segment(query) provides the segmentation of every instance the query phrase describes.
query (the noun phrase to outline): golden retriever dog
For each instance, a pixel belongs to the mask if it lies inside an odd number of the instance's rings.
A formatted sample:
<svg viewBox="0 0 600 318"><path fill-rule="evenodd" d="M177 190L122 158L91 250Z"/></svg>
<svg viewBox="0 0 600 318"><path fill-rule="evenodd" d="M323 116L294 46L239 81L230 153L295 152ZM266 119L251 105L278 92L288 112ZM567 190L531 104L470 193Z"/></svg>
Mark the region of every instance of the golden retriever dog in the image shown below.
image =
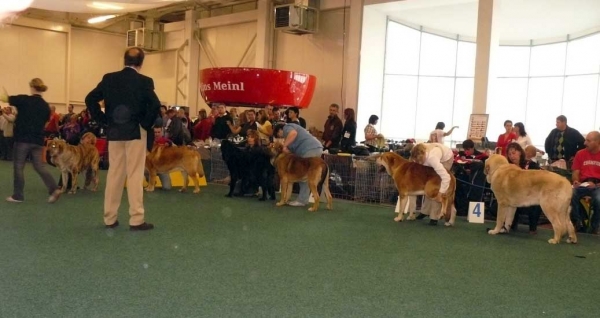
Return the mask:
<svg viewBox="0 0 600 318"><path fill-rule="evenodd" d="M568 234L567 243L577 243L577 237L570 219L570 205L572 194L572 186L566 178L552 172L541 170L522 170L517 166L509 163L503 155L492 155L486 160L484 172L498 203L498 209L496 227L487 232L493 235L508 231L503 225L511 224L517 207L523 207L535 205L540 205L544 213L551 223L554 230L554 237L547 241L551 244L558 244L564 234Z"/></svg>
<svg viewBox="0 0 600 318"><path fill-rule="evenodd" d="M51 157L51 161L61 170L63 183L62 192L64 193L67 189L67 185L68 175L71 174L72 185L69 193L76 194L79 173L91 169L91 178L85 181L85 188L93 181L94 183L92 191L96 191L99 183L98 173L99 165L99 154L97 148L93 145L89 143L81 143L77 146L69 145L65 140L59 139L53 139L48 142L47 147Z"/></svg>
<svg viewBox="0 0 600 318"><path fill-rule="evenodd" d="M320 201L320 195L318 191L320 184L324 189L327 200L327 209L332 211L332 196L329 189L329 168L324 160L319 157L307 158L303 158L293 154L283 153L283 144L277 143L270 148L274 156L273 163L276 169L280 179L281 189L281 196L280 201L275 204L278 206L282 206L286 204L290 198L293 183L303 181L307 182L312 195L314 199L314 203L308 210L312 212L317 212Z"/></svg>
<svg viewBox="0 0 600 318"><path fill-rule="evenodd" d="M149 182L146 191L151 192L155 189L156 178L158 173L167 173L178 170L181 171L184 183L179 192L186 192L189 181L188 177L190 175L195 188L193 193L200 193L198 177L204 177L204 172L201 157L196 148L188 146L184 146L154 145L151 152L146 155L145 166L149 173Z"/></svg>
<svg viewBox="0 0 600 318"><path fill-rule="evenodd" d="M396 153L386 152L376 157L376 163L380 168L380 172L387 172L393 179L399 193L400 207L404 210L408 204L409 196L424 195L434 200L439 192L441 184L441 179L433 168L409 161ZM450 173L451 179L449 187L442 200L442 207L440 217L445 217L446 222L445 225L450 226L454 225L456 216L456 209L453 208L455 196L456 184L456 178ZM393 220L400 223L403 219L402 210ZM414 211L411 211L408 220L415 220L415 216Z"/></svg>

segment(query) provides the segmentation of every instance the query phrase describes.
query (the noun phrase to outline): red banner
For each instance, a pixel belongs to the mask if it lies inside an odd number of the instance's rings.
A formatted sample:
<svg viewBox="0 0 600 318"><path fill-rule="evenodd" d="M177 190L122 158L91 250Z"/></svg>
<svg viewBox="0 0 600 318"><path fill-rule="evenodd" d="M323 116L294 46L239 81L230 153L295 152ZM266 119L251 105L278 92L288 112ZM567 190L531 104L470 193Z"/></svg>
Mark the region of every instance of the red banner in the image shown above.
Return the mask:
<svg viewBox="0 0 600 318"><path fill-rule="evenodd" d="M282 70L251 68L210 68L201 70L199 74L199 86L200 92L206 103L223 103L229 106L263 107L268 105L277 106L308 108L312 98L316 84L316 77L308 74Z"/></svg>

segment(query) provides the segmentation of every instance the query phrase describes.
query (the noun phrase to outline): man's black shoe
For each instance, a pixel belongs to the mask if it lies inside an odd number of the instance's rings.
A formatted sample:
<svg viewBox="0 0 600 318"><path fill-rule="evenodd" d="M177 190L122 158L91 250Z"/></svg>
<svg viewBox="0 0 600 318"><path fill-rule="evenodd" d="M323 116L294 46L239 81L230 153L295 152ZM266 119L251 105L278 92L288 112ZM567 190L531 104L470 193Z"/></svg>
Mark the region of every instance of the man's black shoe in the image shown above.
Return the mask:
<svg viewBox="0 0 600 318"><path fill-rule="evenodd" d="M116 222L110 225L105 225L106 228L112 228L110 229L115 228L119 225L118 219Z"/></svg>
<svg viewBox="0 0 600 318"><path fill-rule="evenodd" d="M430 220L429 225L434 226L436 226L438 224L438 220Z"/></svg>
<svg viewBox="0 0 600 318"><path fill-rule="evenodd" d="M416 217L416 220L421 220L427 217L428 215L421 213Z"/></svg>
<svg viewBox="0 0 600 318"><path fill-rule="evenodd" d="M141 224L136 226L130 226L130 231L145 231L154 229L154 225L149 223L144 222L144 223Z"/></svg>

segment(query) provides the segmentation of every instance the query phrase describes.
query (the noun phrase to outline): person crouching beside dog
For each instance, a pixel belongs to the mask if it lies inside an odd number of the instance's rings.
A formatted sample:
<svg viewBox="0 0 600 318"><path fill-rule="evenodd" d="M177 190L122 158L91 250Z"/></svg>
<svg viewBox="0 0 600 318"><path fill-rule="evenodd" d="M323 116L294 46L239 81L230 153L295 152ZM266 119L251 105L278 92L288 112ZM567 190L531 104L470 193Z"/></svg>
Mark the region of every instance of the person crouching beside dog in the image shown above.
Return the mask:
<svg viewBox="0 0 600 318"><path fill-rule="evenodd" d="M291 153L303 158L321 157L323 153L323 148L321 143L305 129L296 124L278 124L274 130L274 138L283 138L283 153ZM304 206L309 203L309 199L310 191L307 182L300 182L299 194L296 200L288 203L291 206ZM290 192L293 187L289 187Z"/></svg>
<svg viewBox="0 0 600 318"><path fill-rule="evenodd" d="M163 130L161 125L155 125L153 129L154 139L153 145L167 145L165 144L173 145L174 143L168 138L163 136ZM172 186L170 175L169 173L156 173L161 183L162 190L171 190ZM149 173L146 169L144 172L145 179L148 181Z"/></svg>
<svg viewBox="0 0 600 318"><path fill-rule="evenodd" d="M430 219L430 225L437 225L440 216L442 199L449 187L451 179L450 172L454 159L454 155L451 149L442 144L436 143L422 143L415 146L411 151L411 155L410 160L417 163L427 166L432 167L441 179L441 183L439 192L435 200L425 197L423 206L420 214L416 219L422 219L429 215Z"/></svg>

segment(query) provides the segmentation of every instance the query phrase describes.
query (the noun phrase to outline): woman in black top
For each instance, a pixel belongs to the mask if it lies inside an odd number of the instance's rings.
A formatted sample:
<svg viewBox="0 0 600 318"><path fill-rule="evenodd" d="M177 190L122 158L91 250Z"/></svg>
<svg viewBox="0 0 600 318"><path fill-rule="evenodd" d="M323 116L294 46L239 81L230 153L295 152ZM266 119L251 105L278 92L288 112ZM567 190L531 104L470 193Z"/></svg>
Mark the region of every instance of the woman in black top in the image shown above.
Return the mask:
<svg viewBox="0 0 600 318"><path fill-rule="evenodd" d="M510 163L517 165L522 169L527 170L539 170L540 168L538 164L534 161L526 159L525 151L518 143L514 142L507 145L507 156ZM530 234L537 234L537 225L542 211L539 205L524 207L517 208L514 217L511 227L512 230L517 230L519 217L521 213L525 213L529 215L529 226ZM505 223L505 227L509 225Z"/></svg>
<svg viewBox="0 0 600 318"><path fill-rule="evenodd" d="M46 186L50 195L48 199L48 203L54 203L61 196L61 191L58 187L55 180L46 169L42 160L45 138L44 130L46 122L50 119L50 108L47 102L40 95L48 89L41 79L35 78L29 84L32 94L31 96L27 95L10 96L5 92L0 96L0 100L8 103L17 109L14 132L14 190L13 195L6 198L6 201L13 202L24 202L24 169L26 158L31 155L33 166L36 172L39 174Z"/></svg>
<svg viewBox="0 0 600 318"><path fill-rule="evenodd" d="M341 147L342 151L350 152L352 147L356 146L356 132L357 126L355 118L355 114L354 109L346 108L344 111L344 117L345 121L343 129L343 134L341 142Z"/></svg>

